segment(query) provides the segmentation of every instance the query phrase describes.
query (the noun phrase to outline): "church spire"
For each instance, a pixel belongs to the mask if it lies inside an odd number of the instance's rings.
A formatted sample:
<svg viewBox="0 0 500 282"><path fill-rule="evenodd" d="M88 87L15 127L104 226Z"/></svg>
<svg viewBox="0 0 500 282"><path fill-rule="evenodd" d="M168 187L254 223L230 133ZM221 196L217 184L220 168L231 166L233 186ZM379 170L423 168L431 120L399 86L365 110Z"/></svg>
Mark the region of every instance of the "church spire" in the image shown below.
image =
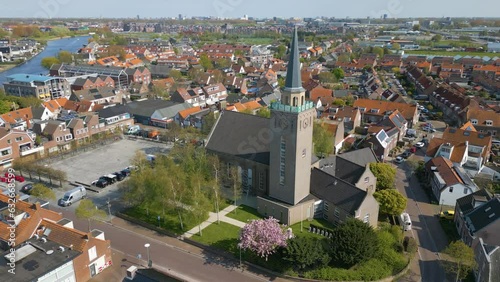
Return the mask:
<svg viewBox="0 0 500 282"><path fill-rule="evenodd" d="M298 46L298 42L297 27L295 26L294 30L294 34L291 43L289 62L288 62L286 79L285 84L285 91L290 91L288 92L295 93L305 91L302 86L300 67L300 60Z"/></svg>

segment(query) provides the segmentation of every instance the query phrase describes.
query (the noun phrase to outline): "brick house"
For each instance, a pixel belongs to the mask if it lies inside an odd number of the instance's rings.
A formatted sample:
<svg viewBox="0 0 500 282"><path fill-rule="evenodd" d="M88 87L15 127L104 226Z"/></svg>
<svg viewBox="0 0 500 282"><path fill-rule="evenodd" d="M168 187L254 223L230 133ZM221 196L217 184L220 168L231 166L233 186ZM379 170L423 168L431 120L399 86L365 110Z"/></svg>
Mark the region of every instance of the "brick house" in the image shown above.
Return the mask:
<svg viewBox="0 0 500 282"><path fill-rule="evenodd" d="M0 127L0 167L5 168L11 166L13 160L31 153L35 147L34 142L33 136L29 134L25 131L14 129L9 129L4 127Z"/></svg>

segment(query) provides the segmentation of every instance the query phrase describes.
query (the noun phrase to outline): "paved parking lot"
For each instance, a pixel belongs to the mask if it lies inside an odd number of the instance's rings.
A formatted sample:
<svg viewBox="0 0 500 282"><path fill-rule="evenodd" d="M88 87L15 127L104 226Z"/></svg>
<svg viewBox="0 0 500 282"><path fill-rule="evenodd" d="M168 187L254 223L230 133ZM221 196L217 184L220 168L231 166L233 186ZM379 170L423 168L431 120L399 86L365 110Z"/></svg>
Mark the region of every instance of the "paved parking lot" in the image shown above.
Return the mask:
<svg viewBox="0 0 500 282"><path fill-rule="evenodd" d="M48 165L56 169L62 170L66 172L68 177L68 181L73 183L76 181L89 184L103 175L112 173L123 169L130 165L133 158L138 150L148 154L163 154L168 153L172 146L163 143L159 143L137 139L133 140L124 139L98 148L77 154L73 156L67 156L63 159L55 159ZM88 191L88 198L92 199L99 207L105 205L107 200L116 201L120 198L120 193L118 190L118 182L103 188L92 187L92 189L98 190L99 193ZM53 188L56 193L57 199L62 198L65 192L73 188L73 186L63 183L63 188ZM75 205L63 209L75 209ZM57 206L57 201L51 204L52 207Z"/></svg>

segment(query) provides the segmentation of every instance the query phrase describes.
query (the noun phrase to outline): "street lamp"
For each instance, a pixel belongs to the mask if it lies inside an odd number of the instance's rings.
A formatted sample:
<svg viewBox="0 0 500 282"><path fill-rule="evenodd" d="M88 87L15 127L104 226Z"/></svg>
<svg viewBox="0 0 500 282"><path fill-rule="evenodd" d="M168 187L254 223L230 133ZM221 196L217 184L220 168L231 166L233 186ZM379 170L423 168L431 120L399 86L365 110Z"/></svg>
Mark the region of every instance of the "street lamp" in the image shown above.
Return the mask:
<svg viewBox="0 0 500 282"><path fill-rule="evenodd" d="M112 215L111 212L111 205L109 197L106 203L108 208L108 212L110 220L111 220Z"/></svg>
<svg viewBox="0 0 500 282"><path fill-rule="evenodd" d="M148 265L149 268L153 267L152 266L152 262L150 258L150 254L149 247L152 246L148 243L147 243L143 246L146 247L147 251Z"/></svg>

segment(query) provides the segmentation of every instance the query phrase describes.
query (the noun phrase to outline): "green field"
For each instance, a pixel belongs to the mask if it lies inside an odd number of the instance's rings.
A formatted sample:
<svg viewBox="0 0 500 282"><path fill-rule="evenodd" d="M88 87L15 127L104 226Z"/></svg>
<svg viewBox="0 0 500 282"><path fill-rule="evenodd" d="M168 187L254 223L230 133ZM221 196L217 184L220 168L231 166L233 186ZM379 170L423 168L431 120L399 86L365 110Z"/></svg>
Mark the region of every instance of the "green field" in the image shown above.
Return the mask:
<svg viewBox="0 0 500 282"><path fill-rule="evenodd" d="M231 212L227 214L227 217L232 218L245 223L251 220L255 220L263 218L257 211L257 210L248 206L244 205L239 205L238 208Z"/></svg>
<svg viewBox="0 0 500 282"><path fill-rule="evenodd" d="M191 239L200 243L210 246L216 247L220 249L228 251L234 254L236 254L238 250L237 245L239 242L239 238L240 228L231 224L223 222L218 223L220 224L214 223L210 224L209 226L202 230L202 237L197 233L192 236Z"/></svg>
<svg viewBox="0 0 500 282"><path fill-rule="evenodd" d="M469 56L473 57L478 56L482 57L487 56L491 58L496 57L500 57L500 54L496 53L484 52L469 52L453 51L447 52L449 51L441 51L421 50L405 50L405 54L419 55L438 56L448 56L453 57L457 55L464 56Z"/></svg>

